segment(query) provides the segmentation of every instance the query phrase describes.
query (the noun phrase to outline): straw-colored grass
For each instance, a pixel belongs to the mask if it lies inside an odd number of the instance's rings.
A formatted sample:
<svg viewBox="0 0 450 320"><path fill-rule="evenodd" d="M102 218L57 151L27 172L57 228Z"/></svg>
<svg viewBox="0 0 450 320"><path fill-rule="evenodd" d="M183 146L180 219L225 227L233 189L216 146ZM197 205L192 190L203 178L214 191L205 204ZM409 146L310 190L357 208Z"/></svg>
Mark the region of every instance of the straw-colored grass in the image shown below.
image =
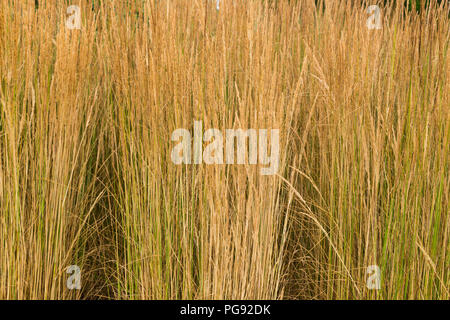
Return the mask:
<svg viewBox="0 0 450 320"><path fill-rule="evenodd" d="M450 157L449 4L433 2L418 12L405 11L405 5L381 5L382 30L368 30L365 1L309 0L296 1L222 0L218 12L210 0L47 1L1 0L0 15L0 299L450 299ZM171 160L171 133L178 128L192 129L194 121L203 121L203 129L280 129L280 167L277 175L260 176L259 165L175 165ZM67 4L81 6L82 30L69 30L65 26ZM67 290L68 266L79 265L82 271L82 290ZM372 264L381 268L381 290L370 290L366 287L367 269Z"/></svg>

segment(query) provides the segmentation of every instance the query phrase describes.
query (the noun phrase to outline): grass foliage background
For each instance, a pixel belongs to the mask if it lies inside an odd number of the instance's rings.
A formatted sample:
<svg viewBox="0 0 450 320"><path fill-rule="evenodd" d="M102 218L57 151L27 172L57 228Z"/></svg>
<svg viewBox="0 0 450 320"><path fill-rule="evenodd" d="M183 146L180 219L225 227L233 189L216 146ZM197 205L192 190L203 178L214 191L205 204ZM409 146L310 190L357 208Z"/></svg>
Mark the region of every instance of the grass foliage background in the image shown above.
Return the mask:
<svg viewBox="0 0 450 320"><path fill-rule="evenodd" d="M367 30L365 8L372 3L361 1L255 1L221 1L220 11L215 11L215 1L186 0L168 1L100 1L75 0L70 3L81 6L82 30L65 29L66 2L50 1L1 0L0 11L0 298L5 299L282 299L450 299L450 277L450 157L449 5L445 2L431 1L419 11L407 11L402 2L381 4L382 30ZM260 176L257 165L202 165L176 166L170 161L171 132L178 128L191 128L194 120L202 120L204 128L280 128L281 161L278 176ZM82 269L82 291L66 289L66 268L74 263ZM367 266L381 266L381 291L366 289Z"/></svg>

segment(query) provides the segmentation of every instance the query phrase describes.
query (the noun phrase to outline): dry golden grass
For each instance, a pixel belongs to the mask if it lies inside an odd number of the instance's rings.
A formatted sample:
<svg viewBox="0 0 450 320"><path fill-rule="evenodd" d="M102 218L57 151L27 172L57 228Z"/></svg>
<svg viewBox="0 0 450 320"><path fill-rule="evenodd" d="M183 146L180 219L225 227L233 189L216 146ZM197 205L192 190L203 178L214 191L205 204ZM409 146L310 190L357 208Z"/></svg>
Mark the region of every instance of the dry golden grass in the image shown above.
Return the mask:
<svg viewBox="0 0 450 320"><path fill-rule="evenodd" d="M34 0L1 0L0 15L0 299L289 299L450 299L450 156L449 5L435 3L418 13L404 11L403 5L382 6L382 30L367 30L367 3L325 0L325 7L316 5L314 0L290 1L221 1L220 11L215 10L215 1L191 0L71 1L82 8L82 30L69 30L65 26L67 4L63 1L42 1L36 9ZM191 129L195 120L202 121L204 128L280 129L280 168L277 175L263 177L255 165L173 165L171 133L178 128ZM82 271L82 291L66 289L67 266L78 265ZM371 265L381 266L381 291L366 289L367 269Z"/></svg>

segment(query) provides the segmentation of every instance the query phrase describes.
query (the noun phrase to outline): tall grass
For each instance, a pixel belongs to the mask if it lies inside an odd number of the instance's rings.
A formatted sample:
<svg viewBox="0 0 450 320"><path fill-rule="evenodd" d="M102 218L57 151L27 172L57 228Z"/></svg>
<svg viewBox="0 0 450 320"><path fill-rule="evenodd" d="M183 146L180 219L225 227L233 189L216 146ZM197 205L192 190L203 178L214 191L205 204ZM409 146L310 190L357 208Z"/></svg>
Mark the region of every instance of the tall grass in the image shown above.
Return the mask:
<svg viewBox="0 0 450 320"><path fill-rule="evenodd" d="M213 1L194 0L160 1L71 1L82 8L82 30L65 29L66 2L45 2L4 0L0 10L0 298L17 299L117 298L122 299L450 299L450 191L449 6L432 2L419 12L407 12L402 4L382 5L382 30L367 30L365 9L369 3L345 1L222 1L218 12ZM170 134L179 127L191 130L194 121L203 121L203 129L280 129L280 168L277 175L261 176L257 165L174 165L169 155L174 146ZM82 291L66 289L67 266L78 265L82 271ZM368 266L377 264L381 270L381 290L369 290L366 286Z"/></svg>
<svg viewBox="0 0 450 320"><path fill-rule="evenodd" d="M1 223L0 236L1 248L0 297L9 299L40 298L50 299L79 297L80 293L66 290L66 268L70 265L84 265L93 249L88 243L96 234L86 226L89 218L104 190L97 189L98 163L99 110L96 106L101 84L97 75L97 67L93 65L95 57L92 51L94 34L88 32L69 35L63 26L64 22L54 6L42 7L37 13L31 2L8 1L1 4L0 61L1 86L0 93L1 108L0 119L0 205Z"/></svg>

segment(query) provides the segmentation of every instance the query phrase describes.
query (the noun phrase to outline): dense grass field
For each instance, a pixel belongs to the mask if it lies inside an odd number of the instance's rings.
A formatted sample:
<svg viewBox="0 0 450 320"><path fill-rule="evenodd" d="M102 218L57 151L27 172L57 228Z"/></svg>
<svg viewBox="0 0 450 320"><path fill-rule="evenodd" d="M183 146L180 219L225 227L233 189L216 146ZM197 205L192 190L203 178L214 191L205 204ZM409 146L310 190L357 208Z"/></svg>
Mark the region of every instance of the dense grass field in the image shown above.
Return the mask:
<svg viewBox="0 0 450 320"><path fill-rule="evenodd" d="M288 1L222 0L218 11L215 0L86 0L54 1L0 0L0 299L450 299L450 105L449 2L441 1L417 2L417 11L402 2L315 0ZM182 127L191 132L195 121L201 121L204 129L279 129L279 167L275 175L260 175L261 164L175 164L171 159L173 131ZM67 6L80 6L81 29L67 28ZM66 287L71 264L81 269L81 291ZM368 6L379 4L381 28L368 29ZM379 268L379 288L369 287L372 265Z"/></svg>

